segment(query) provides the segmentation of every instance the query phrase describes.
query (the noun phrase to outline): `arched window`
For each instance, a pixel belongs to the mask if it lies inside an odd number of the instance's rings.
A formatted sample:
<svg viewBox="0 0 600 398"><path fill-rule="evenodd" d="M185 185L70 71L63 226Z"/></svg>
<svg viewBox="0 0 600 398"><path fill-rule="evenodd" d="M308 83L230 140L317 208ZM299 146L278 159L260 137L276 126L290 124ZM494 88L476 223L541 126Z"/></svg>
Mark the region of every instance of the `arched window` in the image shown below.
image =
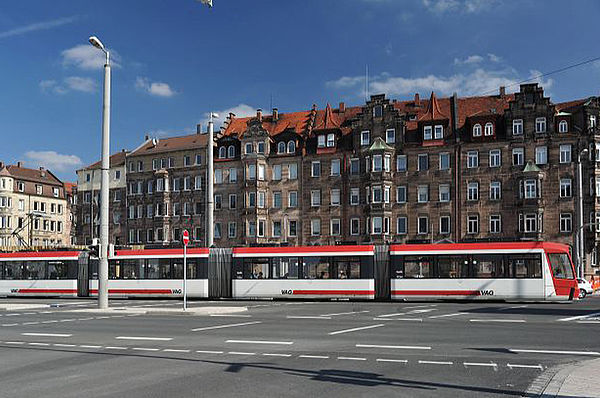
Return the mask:
<svg viewBox="0 0 600 398"><path fill-rule="evenodd" d="M223 145L222 147L219 147L219 158L222 159L226 157L226 149Z"/></svg>
<svg viewBox="0 0 600 398"><path fill-rule="evenodd" d="M481 126L480 124L475 124L473 128L473 135L474 137L478 137L482 135Z"/></svg>
<svg viewBox="0 0 600 398"><path fill-rule="evenodd" d="M287 152L290 153L295 153L296 151L296 145L295 141L292 140L288 142L287 147Z"/></svg>
<svg viewBox="0 0 600 398"><path fill-rule="evenodd" d="M278 143L278 148L277 152L280 154L285 153L286 145L284 141Z"/></svg>
<svg viewBox="0 0 600 398"><path fill-rule="evenodd" d="M484 131L485 136L492 136L494 133L494 127L492 123L491 122L487 122L485 126L485 133Z"/></svg>
<svg viewBox="0 0 600 398"><path fill-rule="evenodd" d="M568 132L568 124L566 120L561 120L559 123L559 131L560 133L564 133Z"/></svg>
<svg viewBox="0 0 600 398"><path fill-rule="evenodd" d="M228 148L228 158L234 158L235 156L235 147L232 145L231 144Z"/></svg>

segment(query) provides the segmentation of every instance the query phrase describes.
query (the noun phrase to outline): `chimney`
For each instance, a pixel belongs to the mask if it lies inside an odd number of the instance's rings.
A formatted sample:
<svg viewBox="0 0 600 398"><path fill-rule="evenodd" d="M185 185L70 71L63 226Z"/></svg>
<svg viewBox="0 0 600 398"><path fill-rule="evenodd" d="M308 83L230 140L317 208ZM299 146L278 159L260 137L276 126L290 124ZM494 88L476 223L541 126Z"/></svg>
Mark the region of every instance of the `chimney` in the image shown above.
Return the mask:
<svg viewBox="0 0 600 398"><path fill-rule="evenodd" d="M257 114L256 116L259 122L262 122L262 109L258 108L260 109L257 109Z"/></svg>
<svg viewBox="0 0 600 398"><path fill-rule="evenodd" d="M1 160L0 163L0 169L4 167L4 164Z"/></svg>
<svg viewBox="0 0 600 398"><path fill-rule="evenodd" d="M20 161L17 162L17 167L20 168L23 166L23 163Z"/></svg>
<svg viewBox="0 0 600 398"><path fill-rule="evenodd" d="M150 137L149 134L146 134L144 138L144 141L148 141Z"/></svg>
<svg viewBox="0 0 600 398"><path fill-rule="evenodd" d="M201 124L197 124L196 129L196 134L202 134L202 126Z"/></svg>
<svg viewBox="0 0 600 398"><path fill-rule="evenodd" d="M345 111L345 104L344 102L340 102L339 105L339 113L344 113Z"/></svg>
<svg viewBox="0 0 600 398"><path fill-rule="evenodd" d="M272 109L273 121L278 121L278 108L274 108Z"/></svg>
<svg viewBox="0 0 600 398"><path fill-rule="evenodd" d="M501 98L504 98L506 93L505 88L505 86L500 86L499 90L499 94Z"/></svg>
<svg viewBox="0 0 600 398"><path fill-rule="evenodd" d="M420 106L420 98L419 93L415 93L414 100L414 102L415 106Z"/></svg>
<svg viewBox="0 0 600 398"><path fill-rule="evenodd" d="M45 177L46 176L45 169L45 168L40 166L39 168L41 177Z"/></svg>

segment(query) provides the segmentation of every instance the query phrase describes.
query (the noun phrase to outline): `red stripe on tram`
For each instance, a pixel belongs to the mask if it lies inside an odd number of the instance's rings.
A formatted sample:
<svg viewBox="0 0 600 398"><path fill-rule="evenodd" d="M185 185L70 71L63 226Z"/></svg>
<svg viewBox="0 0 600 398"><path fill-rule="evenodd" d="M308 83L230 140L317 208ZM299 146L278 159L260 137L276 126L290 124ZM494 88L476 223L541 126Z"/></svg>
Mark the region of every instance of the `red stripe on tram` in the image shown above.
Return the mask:
<svg viewBox="0 0 600 398"><path fill-rule="evenodd" d="M371 295L375 294L375 290L293 290L293 295Z"/></svg>
<svg viewBox="0 0 600 398"><path fill-rule="evenodd" d="M18 289L18 293L77 293L77 289L39 289L29 288L25 288L23 289Z"/></svg>
<svg viewBox="0 0 600 398"><path fill-rule="evenodd" d="M171 289L109 289L108 293L111 294L171 294L173 293ZM95 289L91 289L89 293L97 294L99 290Z"/></svg>
<svg viewBox="0 0 600 398"><path fill-rule="evenodd" d="M392 290L392 295L426 295L433 296L431 295L440 296L480 296L481 292L478 290Z"/></svg>

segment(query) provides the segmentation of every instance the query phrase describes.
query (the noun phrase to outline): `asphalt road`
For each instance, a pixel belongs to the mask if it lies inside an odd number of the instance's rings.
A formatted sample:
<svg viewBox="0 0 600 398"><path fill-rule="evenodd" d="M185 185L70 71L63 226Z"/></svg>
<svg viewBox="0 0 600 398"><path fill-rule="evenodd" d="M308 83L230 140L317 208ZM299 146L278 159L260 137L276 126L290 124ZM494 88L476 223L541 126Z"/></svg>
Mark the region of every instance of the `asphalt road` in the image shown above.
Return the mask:
<svg viewBox="0 0 600 398"><path fill-rule="evenodd" d="M249 311L227 316L194 316L118 313L103 314L81 311L95 306L88 300L28 299L0 299L0 309L7 305L11 310L0 311L0 397L82 397L162 397L166 396L255 397L371 396L418 397L535 397L548 379L565 364L600 357L600 296L573 303L475 303L264 302L260 301L191 302L191 306L247 306ZM140 308L179 307L181 302L170 301L133 300L110 303Z"/></svg>

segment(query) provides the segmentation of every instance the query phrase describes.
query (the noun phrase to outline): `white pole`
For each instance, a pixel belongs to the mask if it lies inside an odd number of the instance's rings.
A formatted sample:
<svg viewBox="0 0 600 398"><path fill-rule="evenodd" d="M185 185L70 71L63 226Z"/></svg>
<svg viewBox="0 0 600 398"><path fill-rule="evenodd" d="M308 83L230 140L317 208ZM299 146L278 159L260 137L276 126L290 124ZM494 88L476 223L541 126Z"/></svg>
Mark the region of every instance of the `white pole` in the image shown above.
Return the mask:
<svg viewBox="0 0 600 398"><path fill-rule="evenodd" d="M581 156L584 151L580 151L578 155L577 171L578 173L578 225L579 229L576 237L577 239L577 243L578 253L577 257L578 263L577 262L578 267L577 271L578 277L583 278L584 271L583 268L583 260L585 253L584 248L583 229L584 225L583 206L583 194L582 171Z"/></svg>
<svg viewBox="0 0 600 398"><path fill-rule="evenodd" d="M186 311L187 309L187 295L186 291L187 283L187 244L184 244L183 268L183 310Z"/></svg>
<svg viewBox="0 0 600 398"><path fill-rule="evenodd" d="M207 247L212 247L214 243L214 174L213 151L213 142L214 138L213 127L213 113L211 112L208 125L207 156L207 200L206 233L207 237L206 244Z"/></svg>
<svg viewBox="0 0 600 398"><path fill-rule="evenodd" d="M111 73L109 52L105 50L106 58L106 62L104 66L103 118L102 125L102 154L101 175L100 238L98 284L98 308L103 309L108 309L108 265L109 223L109 156L110 150L109 146L110 138L110 107Z"/></svg>

